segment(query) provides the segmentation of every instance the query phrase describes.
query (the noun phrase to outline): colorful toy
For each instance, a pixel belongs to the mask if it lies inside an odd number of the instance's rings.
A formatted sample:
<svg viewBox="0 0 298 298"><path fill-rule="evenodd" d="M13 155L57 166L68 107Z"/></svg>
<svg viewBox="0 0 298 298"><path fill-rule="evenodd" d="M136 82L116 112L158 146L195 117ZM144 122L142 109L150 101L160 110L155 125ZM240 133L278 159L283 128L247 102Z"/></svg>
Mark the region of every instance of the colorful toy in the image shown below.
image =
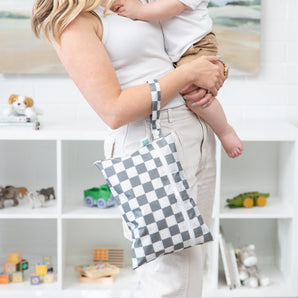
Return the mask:
<svg viewBox="0 0 298 298"><path fill-rule="evenodd" d="M52 257L48 256L43 256L42 259L43 262L36 265L36 272L31 274L30 279L31 285L38 285L42 283L53 283L54 281L54 277L52 263Z"/></svg>
<svg viewBox="0 0 298 298"><path fill-rule="evenodd" d="M51 197L54 201L56 199L55 194L54 188L52 187L48 187L50 188L44 188L37 191L36 192L41 195L44 195L46 200L47 201L51 199Z"/></svg>
<svg viewBox="0 0 298 298"><path fill-rule="evenodd" d="M29 269L29 264L27 260L23 259L21 259L23 260L16 265L17 267L17 271L24 271Z"/></svg>
<svg viewBox="0 0 298 298"><path fill-rule="evenodd" d="M260 206L262 207L266 205L267 201L267 198L271 195L268 193L262 193L258 192L254 191L256 192L250 192L242 193L236 196L231 199L227 199L227 206L231 208L235 208L242 207L250 208L253 206Z"/></svg>
<svg viewBox="0 0 298 298"><path fill-rule="evenodd" d="M111 192L109 187L107 184L103 185L98 188L94 188L88 189L84 191L84 200L85 204L89 207L96 206L101 209L114 206L116 202L115 203L115 199L111 196Z"/></svg>
<svg viewBox="0 0 298 298"><path fill-rule="evenodd" d="M31 273L30 277L30 281L31 285L40 285L42 281L41 278L41 276L40 276L35 273Z"/></svg>
<svg viewBox="0 0 298 298"><path fill-rule="evenodd" d="M107 248L99 248L93 250L93 261L96 262L108 263L112 265L114 265L120 268L123 268L124 266L124 249L114 248L115 249Z"/></svg>
<svg viewBox="0 0 298 298"><path fill-rule="evenodd" d="M47 266L45 264L41 264L39 262L36 266L36 274L42 276L46 275L47 273Z"/></svg>
<svg viewBox="0 0 298 298"><path fill-rule="evenodd" d="M22 261L22 253L9 253L9 263L16 264L17 264Z"/></svg>
<svg viewBox="0 0 298 298"><path fill-rule="evenodd" d="M242 285L252 288L255 288L259 286L267 286L270 282L269 278L260 274L260 272L257 266L257 258L254 245L248 245L236 250L235 249L236 254L239 274L240 280Z"/></svg>
<svg viewBox="0 0 298 298"><path fill-rule="evenodd" d="M107 263L90 263L92 264L88 264L77 266L75 267L75 271L79 273L80 273L81 276L93 279L97 279L102 277L111 276L112 276L119 273L119 268L113 265L111 265Z"/></svg>
<svg viewBox="0 0 298 298"><path fill-rule="evenodd" d="M0 209L2 209L5 207L4 204L5 201L12 200L13 202L13 206L17 206L19 203L18 198L19 194L16 188L12 186L1 187L0 185Z"/></svg>
<svg viewBox="0 0 298 298"><path fill-rule="evenodd" d="M12 274L12 282L15 283L19 283L23 282L23 273L21 272L16 272Z"/></svg>
<svg viewBox="0 0 298 298"><path fill-rule="evenodd" d="M19 198L22 199L26 196L27 196L28 192L28 189L24 187L18 187L16 188L19 194Z"/></svg>
<svg viewBox="0 0 298 298"><path fill-rule="evenodd" d="M8 284L9 282L9 275L4 273L3 271L1 274L0 272L0 284Z"/></svg>
<svg viewBox="0 0 298 298"><path fill-rule="evenodd" d="M0 274L0 278L2 281L0 284L2 283L6 283L7 277L5 276L8 276L8 282L19 283L23 282L24 280L24 271L29 269L29 264L27 260L23 259L22 258L22 253L9 253L9 261L4 263L4 273Z"/></svg>
<svg viewBox="0 0 298 298"><path fill-rule="evenodd" d="M24 115L29 118L33 121L37 119L37 114L33 106L34 102L32 98L24 96L14 94L10 96L8 101L9 105L5 110L4 109L3 115L7 117L9 116L20 115Z"/></svg>
<svg viewBox="0 0 298 298"><path fill-rule="evenodd" d="M5 274L11 275L15 272L17 271L16 266L17 265L13 263L5 262L4 265L4 270Z"/></svg>
<svg viewBox="0 0 298 298"><path fill-rule="evenodd" d="M50 284L48 283L53 283L54 281L54 274L52 273L48 273L44 275L43 278L43 283Z"/></svg>

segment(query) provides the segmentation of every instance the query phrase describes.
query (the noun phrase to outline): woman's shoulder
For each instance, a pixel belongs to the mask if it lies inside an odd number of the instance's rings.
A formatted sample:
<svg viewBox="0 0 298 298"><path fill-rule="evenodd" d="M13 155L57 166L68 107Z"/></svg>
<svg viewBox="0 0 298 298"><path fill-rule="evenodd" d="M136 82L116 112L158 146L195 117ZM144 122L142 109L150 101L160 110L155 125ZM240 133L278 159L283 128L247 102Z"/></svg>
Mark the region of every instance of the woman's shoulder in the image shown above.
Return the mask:
<svg viewBox="0 0 298 298"><path fill-rule="evenodd" d="M100 18L95 12L91 11L89 12L81 12L67 27L65 31L87 31L94 30L94 31L98 36L101 40L103 29L102 31L102 26Z"/></svg>

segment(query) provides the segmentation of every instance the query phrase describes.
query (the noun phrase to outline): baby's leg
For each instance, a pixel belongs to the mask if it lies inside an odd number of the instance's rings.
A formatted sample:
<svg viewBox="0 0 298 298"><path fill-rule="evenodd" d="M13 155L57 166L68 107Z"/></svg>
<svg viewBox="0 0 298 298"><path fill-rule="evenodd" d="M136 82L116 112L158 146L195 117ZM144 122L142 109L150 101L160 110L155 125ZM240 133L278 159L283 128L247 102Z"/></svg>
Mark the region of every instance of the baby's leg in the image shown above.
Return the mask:
<svg viewBox="0 0 298 298"><path fill-rule="evenodd" d="M243 149L242 143L240 139L232 127L228 123L224 112L222 107L217 99L214 99L210 105L205 108L198 106L195 109L195 113L208 123L221 142L226 152L229 157L234 158L238 156L242 153Z"/></svg>
<svg viewBox="0 0 298 298"><path fill-rule="evenodd" d="M228 123L222 107L216 98L210 105L205 108L200 107L192 108L194 112L208 123L220 140L228 156L234 158L240 155L243 150L242 142L241 141L232 127ZM176 64L176 67L189 62L203 55L209 56L212 55L217 55L218 47L215 35L211 32L202 39L193 45L184 53L180 59Z"/></svg>

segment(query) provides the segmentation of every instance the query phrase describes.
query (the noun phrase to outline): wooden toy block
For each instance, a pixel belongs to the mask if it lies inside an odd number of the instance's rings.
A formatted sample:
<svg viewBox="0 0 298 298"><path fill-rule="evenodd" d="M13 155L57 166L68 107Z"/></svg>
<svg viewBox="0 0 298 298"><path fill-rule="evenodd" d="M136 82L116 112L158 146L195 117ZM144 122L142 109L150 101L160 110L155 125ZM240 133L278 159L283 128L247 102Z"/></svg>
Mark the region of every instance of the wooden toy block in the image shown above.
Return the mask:
<svg viewBox="0 0 298 298"><path fill-rule="evenodd" d="M21 262L16 265L17 271L21 271L28 270L29 266L29 264L27 260L23 259Z"/></svg>
<svg viewBox="0 0 298 298"><path fill-rule="evenodd" d="M47 274L43 276L43 283L50 284L48 283L53 283L54 281L54 274L50 274L52 273L48 274Z"/></svg>
<svg viewBox="0 0 298 298"><path fill-rule="evenodd" d="M108 249L94 249L93 251L93 255L94 255L93 259L97 261L108 260Z"/></svg>
<svg viewBox="0 0 298 298"><path fill-rule="evenodd" d="M10 275L14 273L15 271L16 273L16 264L13 264L9 262L5 262L4 265L4 273Z"/></svg>
<svg viewBox="0 0 298 298"><path fill-rule="evenodd" d="M47 273L53 273L54 271L53 272L53 267L51 267L49 268L48 266Z"/></svg>
<svg viewBox="0 0 298 298"><path fill-rule="evenodd" d="M41 276L38 275L34 273L33 272L30 276L30 281L31 285L40 285L41 283Z"/></svg>
<svg viewBox="0 0 298 298"><path fill-rule="evenodd" d="M16 264L17 264L22 261L22 253L9 253L9 263Z"/></svg>
<svg viewBox="0 0 298 298"><path fill-rule="evenodd" d="M0 284L8 284L9 282L9 275L4 273L1 273L0 276Z"/></svg>
<svg viewBox="0 0 298 298"><path fill-rule="evenodd" d="M93 250L93 261L96 262L106 262L112 265L114 265L120 268L123 268L124 266L124 249L114 248L98 248Z"/></svg>
<svg viewBox="0 0 298 298"><path fill-rule="evenodd" d="M23 282L23 273L21 272L16 272L12 274L12 282L15 283L19 283Z"/></svg>
<svg viewBox="0 0 298 298"><path fill-rule="evenodd" d="M80 276L79 282L82 283L91 283L108 284L112 284L114 280L113 276L107 276L95 279L89 278L85 276Z"/></svg>
<svg viewBox="0 0 298 298"><path fill-rule="evenodd" d="M43 264L39 264L37 265L36 266L36 273L37 275L41 275L42 276L47 274L47 266Z"/></svg>
<svg viewBox="0 0 298 298"><path fill-rule="evenodd" d="M75 267L75 271L86 277L94 279L100 278L106 276L112 276L119 273L119 268L113 265L107 264L109 263L92 263L90 264L83 265L77 266Z"/></svg>

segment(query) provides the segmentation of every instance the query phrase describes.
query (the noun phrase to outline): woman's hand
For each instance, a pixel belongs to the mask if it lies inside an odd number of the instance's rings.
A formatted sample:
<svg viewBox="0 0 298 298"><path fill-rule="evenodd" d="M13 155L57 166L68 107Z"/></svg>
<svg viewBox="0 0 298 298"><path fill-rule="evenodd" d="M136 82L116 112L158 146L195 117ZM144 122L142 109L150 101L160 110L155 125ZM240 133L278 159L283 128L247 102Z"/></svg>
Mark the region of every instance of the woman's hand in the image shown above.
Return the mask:
<svg viewBox="0 0 298 298"><path fill-rule="evenodd" d="M189 108L198 106L202 106L204 108L208 106L213 102L214 96L210 93L207 92L207 90L201 88L194 85L188 85L188 86L182 89L180 93L182 93L181 94L185 100L186 104Z"/></svg>
<svg viewBox="0 0 298 298"><path fill-rule="evenodd" d="M211 92L213 96L217 95L218 91L222 86L225 80L223 71L221 65L220 67L221 62L219 62L219 58L215 56L202 56L189 63L187 63L179 67L184 67L187 72L192 76L191 79L194 85L198 86Z"/></svg>

